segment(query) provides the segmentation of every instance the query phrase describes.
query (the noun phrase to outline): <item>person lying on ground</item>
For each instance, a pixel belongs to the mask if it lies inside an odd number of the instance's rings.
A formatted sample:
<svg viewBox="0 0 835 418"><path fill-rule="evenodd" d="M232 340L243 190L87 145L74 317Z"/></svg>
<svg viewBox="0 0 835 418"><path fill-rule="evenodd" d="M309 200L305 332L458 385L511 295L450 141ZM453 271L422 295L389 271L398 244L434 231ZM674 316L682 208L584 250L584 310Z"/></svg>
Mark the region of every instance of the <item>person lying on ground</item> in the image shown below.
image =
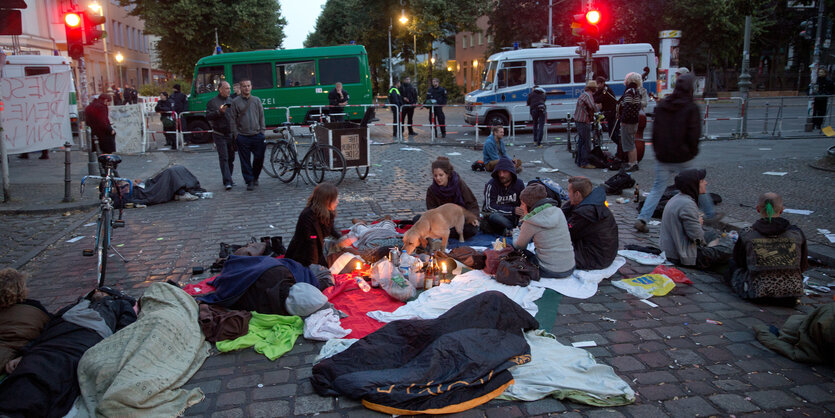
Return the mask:
<svg viewBox="0 0 835 418"><path fill-rule="evenodd" d="M556 201L547 198L547 192L544 185L535 183L527 186L520 195L521 204L524 214L520 228L514 231L513 247L523 251L531 262L539 267L541 277L550 278L563 278L571 275L575 267L574 253L568 228L565 218ZM535 246L535 253L530 252L527 247L532 240Z"/></svg>
<svg viewBox="0 0 835 418"><path fill-rule="evenodd" d="M502 140L504 133L504 126L493 126L490 134L485 141L483 148L483 160L486 165L486 170L492 172L500 157L506 157L510 158L507 153L504 142ZM520 159L512 159L516 169L516 173L518 174L522 172L522 164Z"/></svg>
<svg viewBox="0 0 835 418"><path fill-rule="evenodd" d="M339 203L338 190L336 186L328 182L324 182L315 187L298 219L294 234L287 248L285 257L296 261L306 267L312 264L319 264L328 268L324 245L325 238L329 236L337 239L341 238L341 234L335 227L336 209Z"/></svg>
<svg viewBox="0 0 835 418"><path fill-rule="evenodd" d="M444 204L451 203L457 204L473 214L477 217L479 213L479 209L477 199L471 190L459 176L447 157L440 156L431 165L433 178L433 182L428 188L426 194L426 206L427 210L434 209ZM478 233L478 227L471 224L466 224L463 232L465 241ZM458 233L452 228L450 234L449 239L458 239ZM416 215L412 221L416 222L419 220L421 215Z"/></svg>
<svg viewBox="0 0 835 418"><path fill-rule="evenodd" d="M151 205L164 203L174 200L182 200L191 201L199 199L194 193L205 192L198 180L189 170L182 166L176 165L164 170L155 176L144 181L139 179L134 180L133 194L129 197L129 185L125 182L119 185L122 197L126 202L143 205Z"/></svg>
<svg viewBox="0 0 835 418"><path fill-rule="evenodd" d="M806 238L801 229L780 216L784 209L782 197L778 193L768 192L760 196L756 209L761 218L741 233L735 245L728 275L732 289L742 298L763 301L783 302L792 305L797 302L797 298L803 296L803 273L808 267Z"/></svg>
<svg viewBox="0 0 835 418"><path fill-rule="evenodd" d="M387 215L377 222L368 223L357 218L352 218L352 225L347 235L339 242L341 248L343 245L347 251L357 254L364 250L381 246L389 243L393 246L398 246L401 242L403 234L397 232L395 223L391 220L391 216ZM355 250L356 252L350 251Z"/></svg>
<svg viewBox="0 0 835 418"><path fill-rule="evenodd" d="M512 161L506 157L500 157L492 172L491 178L484 187L484 204L482 208L482 221L480 225L485 232L493 234L505 235L517 225L519 218L523 213L519 196L524 188L524 184L517 176L515 167Z"/></svg>
<svg viewBox="0 0 835 418"><path fill-rule="evenodd" d="M588 177L576 176L569 178L568 188L569 200L562 208L567 221L574 252L576 268L584 270L593 270L602 269L611 265L617 255L618 247L618 228L615 218L605 203L605 185L594 188Z"/></svg>
<svg viewBox="0 0 835 418"><path fill-rule="evenodd" d="M675 178L675 184L680 193L671 198L664 210L661 223L660 246L665 253L668 260L678 265L703 269L716 267L728 261L730 257L730 248L725 244L720 244L718 240L713 240L718 236L713 230L705 231L703 227L703 218L699 211L698 204L698 196L705 193L707 184L705 169L688 169L679 173Z"/></svg>
<svg viewBox="0 0 835 418"><path fill-rule="evenodd" d="M12 373L20 358L22 348L28 343L39 335L51 316L40 302L27 298L26 274L11 268L0 269L0 373Z"/></svg>

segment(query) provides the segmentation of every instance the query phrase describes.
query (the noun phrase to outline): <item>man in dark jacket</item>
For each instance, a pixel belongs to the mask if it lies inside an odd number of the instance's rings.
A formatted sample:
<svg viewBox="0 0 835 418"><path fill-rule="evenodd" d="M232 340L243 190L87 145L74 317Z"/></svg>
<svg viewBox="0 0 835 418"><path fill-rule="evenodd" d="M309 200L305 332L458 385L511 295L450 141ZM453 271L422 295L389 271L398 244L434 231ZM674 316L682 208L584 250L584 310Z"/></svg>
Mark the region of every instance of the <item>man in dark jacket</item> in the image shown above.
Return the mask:
<svg viewBox="0 0 835 418"><path fill-rule="evenodd" d="M393 105L390 109L391 109L393 117L392 136L397 138L398 134L398 130L397 125L399 113L399 106L402 106L403 102L402 96L400 90L401 84L398 79L394 79L393 84L390 89L388 93L388 104Z"/></svg>
<svg viewBox="0 0 835 418"><path fill-rule="evenodd" d="M229 96L231 92L231 88L228 82L222 81L217 96L213 98L207 103L206 116L212 127L213 131L212 136L217 150L222 178L223 183L226 190L231 190L234 184L232 180L232 175L234 168L235 149L234 141L231 136L230 121L229 115L227 111L232 102Z"/></svg>
<svg viewBox="0 0 835 418"><path fill-rule="evenodd" d="M827 75L826 69L822 68L818 70L818 77L817 82L814 87L814 93L816 96L813 101L813 129L821 129L826 115L829 100L829 96L835 94L835 84Z"/></svg>
<svg viewBox="0 0 835 418"><path fill-rule="evenodd" d="M539 86L535 86L527 99L527 103L533 123L533 134L535 146L541 146L544 132L544 126L546 118L546 97L545 90Z"/></svg>
<svg viewBox="0 0 835 418"><path fill-rule="evenodd" d="M116 132L110 124L108 107L112 100L111 96L107 94L102 94L92 101L85 109L85 120L87 124L91 129L92 134L98 139L98 153L107 154L116 152L115 139Z"/></svg>
<svg viewBox="0 0 835 418"><path fill-rule="evenodd" d="M185 112L187 107L187 99L186 95L181 92L181 87L179 84L175 84L173 87L174 92L172 93L171 98L173 105L174 111L178 113Z"/></svg>
<svg viewBox="0 0 835 418"><path fill-rule="evenodd" d="M597 76L596 80L598 88L594 95L594 100L596 104L600 105L600 109L604 116L610 138L618 145L620 141L615 130L617 115L616 115L618 101L614 92L610 86L606 85L606 78L602 76Z"/></svg>
<svg viewBox="0 0 835 418"><path fill-rule="evenodd" d="M482 209L482 227L486 232L494 234L505 235L517 225L520 216L524 215L524 211L520 207L520 194L525 187L523 182L517 177L514 163L507 157L500 157L492 173L492 179L484 186L484 203Z"/></svg>
<svg viewBox="0 0 835 418"><path fill-rule="evenodd" d="M670 179L682 171L692 167L692 161L698 153L699 139L701 135L701 116L699 108L693 100L695 78L689 74L683 74L678 79L673 93L659 102L655 109L652 140L657 162L653 187L646 199L634 227L638 232L649 232L647 224L656 208ZM708 193L698 195L699 206L705 215L705 224L715 225L725 214L715 211L712 199Z"/></svg>
<svg viewBox="0 0 835 418"><path fill-rule="evenodd" d="M408 135L417 135L413 128L413 119L415 107L417 104L417 91L411 84L411 80L408 76L404 78L401 91L403 103L405 105L402 110L401 117L401 125L408 128ZM405 124L408 118L408 125Z"/></svg>
<svg viewBox="0 0 835 418"><path fill-rule="evenodd" d="M333 122L340 122L345 121L344 106L348 104L349 96L347 91L343 90L343 86L341 82L336 82L334 88L328 93L329 105L328 113L332 115L330 120Z"/></svg>
<svg viewBox="0 0 835 418"><path fill-rule="evenodd" d="M173 108L173 104L167 92L162 92L155 107L155 112L160 113L160 121L162 122L164 134L166 141L166 145L176 150L177 148L176 134L172 132L176 130L176 125L174 121Z"/></svg>
<svg viewBox="0 0 835 418"><path fill-rule="evenodd" d="M433 78L432 82L432 86L428 89L427 93L426 104L433 105L429 108L430 116L430 123L434 123L435 134L437 137L437 127L440 126L441 137L445 139L446 135L445 115L443 111L443 105L446 105L448 99L446 89L442 86L440 86L440 82L438 78Z"/></svg>
<svg viewBox="0 0 835 418"><path fill-rule="evenodd" d="M596 270L605 268L611 265L617 255L618 247L618 228L614 216L605 204L606 195L604 186L594 187L588 178L580 176L570 177L568 188L569 200L562 208L567 221L574 250L576 268L583 270Z"/></svg>

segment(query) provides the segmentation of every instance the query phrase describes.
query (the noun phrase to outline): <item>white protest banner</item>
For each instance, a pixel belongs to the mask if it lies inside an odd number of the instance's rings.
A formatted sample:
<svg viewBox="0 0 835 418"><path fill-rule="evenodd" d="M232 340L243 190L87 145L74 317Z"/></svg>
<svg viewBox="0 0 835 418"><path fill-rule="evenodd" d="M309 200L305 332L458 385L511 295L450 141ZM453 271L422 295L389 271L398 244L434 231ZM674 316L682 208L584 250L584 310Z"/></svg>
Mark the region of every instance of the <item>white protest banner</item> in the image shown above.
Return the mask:
<svg viewBox="0 0 835 418"><path fill-rule="evenodd" d="M9 154L27 152L62 146L67 141L73 142L69 128L69 93L72 89L72 79L69 71L26 77L0 78L0 99L4 104L4 108L0 113L3 128L2 139Z"/></svg>

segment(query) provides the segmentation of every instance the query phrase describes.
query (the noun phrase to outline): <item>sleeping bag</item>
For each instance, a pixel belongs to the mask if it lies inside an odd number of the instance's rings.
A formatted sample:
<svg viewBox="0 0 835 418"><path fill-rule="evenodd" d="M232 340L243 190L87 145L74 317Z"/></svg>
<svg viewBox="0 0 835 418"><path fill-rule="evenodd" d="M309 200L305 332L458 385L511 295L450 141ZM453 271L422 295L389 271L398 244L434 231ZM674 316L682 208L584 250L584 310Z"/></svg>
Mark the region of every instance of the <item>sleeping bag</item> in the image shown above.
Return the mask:
<svg viewBox="0 0 835 418"><path fill-rule="evenodd" d="M538 328L538 323L530 314L502 293L490 291L475 296L457 305L434 320L401 320L392 322L358 341L345 351L315 365L311 379L315 391L322 396L346 395L354 399L360 399L367 408L389 414L438 414L459 412L478 406L500 395L512 382L512 377L507 368L530 362L530 349L522 331Z"/></svg>

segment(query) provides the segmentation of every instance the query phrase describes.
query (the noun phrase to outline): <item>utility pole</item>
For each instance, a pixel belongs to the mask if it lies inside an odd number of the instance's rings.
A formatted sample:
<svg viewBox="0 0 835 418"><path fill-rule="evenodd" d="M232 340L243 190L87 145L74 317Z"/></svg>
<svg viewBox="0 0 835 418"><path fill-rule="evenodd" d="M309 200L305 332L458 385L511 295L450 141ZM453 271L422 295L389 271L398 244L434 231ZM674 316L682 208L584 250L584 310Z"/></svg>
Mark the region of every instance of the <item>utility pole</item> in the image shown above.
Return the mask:
<svg viewBox="0 0 835 418"><path fill-rule="evenodd" d="M389 90L393 85L392 61L392 53L391 34L393 23L393 19L390 15L390 24L388 32L388 58L389 80Z"/></svg>
<svg viewBox="0 0 835 418"><path fill-rule="evenodd" d="M747 136L747 117L749 93L751 82L751 77L749 73L750 57L750 43L751 21L751 16L746 16L745 21L744 43L742 65L741 72L738 83L743 100L743 108L742 123L740 137L743 138Z"/></svg>
<svg viewBox="0 0 835 418"><path fill-rule="evenodd" d="M552 11L553 4L553 0L549 0L548 9L548 34L547 45L551 45L553 41L552 21L552 17L553 9Z"/></svg>
<svg viewBox="0 0 835 418"><path fill-rule="evenodd" d="M822 29L824 13L824 0L818 0L818 15L815 42L813 56L813 61L810 67L811 71L810 80L808 91L810 98L807 104L807 115L812 115L813 98L811 97L816 93L817 85L818 72L820 65L821 45ZM813 126L810 116L807 120L805 131L810 132Z"/></svg>

